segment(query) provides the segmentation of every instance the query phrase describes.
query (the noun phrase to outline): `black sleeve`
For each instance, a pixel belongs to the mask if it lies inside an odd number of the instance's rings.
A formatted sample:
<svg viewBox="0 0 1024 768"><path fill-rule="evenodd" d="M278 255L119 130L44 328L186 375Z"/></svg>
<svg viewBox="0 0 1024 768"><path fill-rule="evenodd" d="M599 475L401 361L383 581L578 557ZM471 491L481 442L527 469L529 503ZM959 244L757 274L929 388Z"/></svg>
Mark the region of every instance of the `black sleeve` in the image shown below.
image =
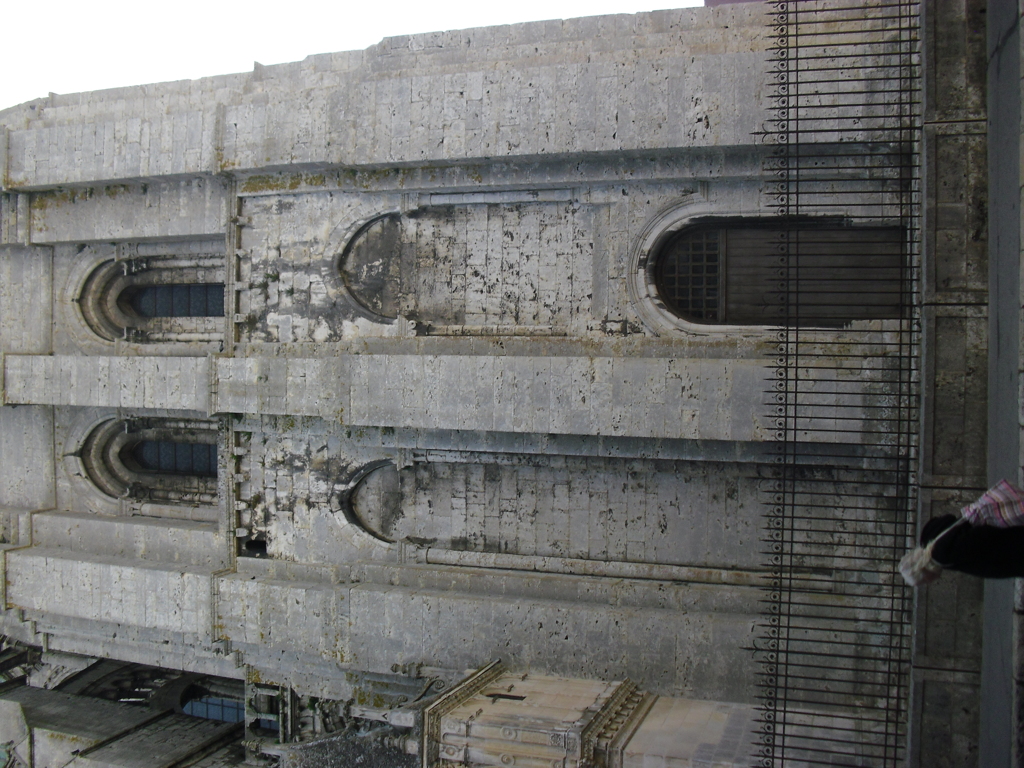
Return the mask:
<svg viewBox="0 0 1024 768"><path fill-rule="evenodd" d="M1024 527L1015 527L1003 529L987 526L972 526L964 523L942 537L936 544L933 553L934 559L945 567L985 578L1001 578L1024 577Z"/></svg>

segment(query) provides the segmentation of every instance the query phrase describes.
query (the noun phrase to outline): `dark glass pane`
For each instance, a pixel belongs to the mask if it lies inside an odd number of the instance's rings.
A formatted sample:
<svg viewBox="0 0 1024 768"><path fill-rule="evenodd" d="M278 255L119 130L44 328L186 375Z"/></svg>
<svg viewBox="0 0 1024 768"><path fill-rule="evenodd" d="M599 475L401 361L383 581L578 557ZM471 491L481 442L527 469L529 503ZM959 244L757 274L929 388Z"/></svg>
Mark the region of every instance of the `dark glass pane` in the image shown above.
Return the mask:
<svg viewBox="0 0 1024 768"><path fill-rule="evenodd" d="M152 317L157 316L156 295L156 291L151 289L145 289L137 294L135 298L134 307L137 313L144 317Z"/></svg>
<svg viewBox="0 0 1024 768"><path fill-rule="evenodd" d="M208 472L211 477L217 474L217 445L207 444L207 458Z"/></svg>
<svg viewBox="0 0 1024 768"><path fill-rule="evenodd" d="M189 316L189 285L171 285L170 288L172 292L172 316L177 317L184 317Z"/></svg>
<svg viewBox="0 0 1024 768"><path fill-rule="evenodd" d="M727 260L725 321L745 324L776 324L816 326L841 326L855 320L896 319L902 317L901 296L903 277L903 231L897 227L868 227L804 228L795 226L781 232L765 226L729 229L726 244Z"/></svg>
<svg viewBox="0 0 1024 768"><path fill-rule="evenodd" d="M136 457L139 464L146 468L159 468L159 443L153 442L143 442L138 445L136 449Z"/></svg>
<svg viewBox="0 0 1024 768"><path fill-rule="evenodd" d="M163 473L183 474L206 477L217 477L217 445L210 444L163 441L142 441L134 447L133 452L136 462L143 468L149 471Z"/></svg>
<svg viewBox="0 0 1024 768"><path fill-rule="evenodd" d="M244 718L244 710L241 701L208 696L189 701L181 708L184 713L192 716L216 721L232 723L241 722Z"/></svg>
<svg viewBox="0 0 1024 768"><path fill-rule="evenodd" d="M216 472L215 445L206 444L192 444L192 460L195 474L206 476L213 476Z"/></svg>
<svg viewBox="0 0 1024 768"><path fill-rule="evenodd" d="M206 284L204 287L207 294L206 304L207 308L207 316L216 317L221 317L225 315L224 302L224 286L221 284Z"/></svg>
<svg viewBox="0 0 1024 768"><path fill-rule="evenodd" d="M177 469L175 458L175 444L170 442L159 442L160 456L158 464L156 468L158 471L169 472L175 472Z"/></svg>
<svg viewBox="0 0 1024 768"><path fill-rule="evenodd" d="M188 443L173 443L175 451L174 471L191 473L194 468L193 453L193 445Z"/></svg>
<svg viewBox="0 0 1024 768"><path fill-rule="evenodd" d="M154 316L161 317L173 316L172 299L171 291L169 286L155 286L148 289L154 293L155 301L155 312Z"/></svg>
<svg viewBox="0 0 1024 768"><path fill-rule="evenodd" d="M180 284L147 286L134 291L130 294L129 305L140 317L215 317L224 315L224 285L219 283L186 285Z"/></svg>
<svg viewBox="0 0 1024 768"><path fill-rule="evenodd" d="M785 227L785 223L753 220L715 229L691 228L672 236L657 253L653 277L659 298L679 316L695 322L778 325L839 326L854 320L897 319L903 314L904 279L903 231L896 227Z"/></svg>

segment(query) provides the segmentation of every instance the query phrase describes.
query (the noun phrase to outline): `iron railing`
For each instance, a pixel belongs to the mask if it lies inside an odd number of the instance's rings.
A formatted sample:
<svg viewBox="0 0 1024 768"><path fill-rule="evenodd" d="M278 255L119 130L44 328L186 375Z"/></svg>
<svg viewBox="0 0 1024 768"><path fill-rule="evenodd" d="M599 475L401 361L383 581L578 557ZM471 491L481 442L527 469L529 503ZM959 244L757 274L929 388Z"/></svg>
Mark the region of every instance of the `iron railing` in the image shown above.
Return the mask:
<svg viewBox="0 0 1024 768"><path fill-rule="evenodd" d="M778 262L778 281L769 300L777 302L782 319L772 342L773 376L767 385L765 405L774 421L777 453L760 478L765 514L762 544L770 573L755 654L760 666L760 730L754 764L761 766L896 766L906 761L912 598L895 567L911 540L916 509L920 372L920 103L919 3L911 2L849 3L778 0L770 3L771 118L761 137L767 149L764 190L773 212L783 221L831 220L856 242L859 227L900 227L903 241L897 286L899 309L884 319L857 320L823 328L806 309L809 280L800 278L802 264L812 263L814 245L803 243L798 225L771 256ZM864 279L874 279L870 259L863 259Z"/></svg>

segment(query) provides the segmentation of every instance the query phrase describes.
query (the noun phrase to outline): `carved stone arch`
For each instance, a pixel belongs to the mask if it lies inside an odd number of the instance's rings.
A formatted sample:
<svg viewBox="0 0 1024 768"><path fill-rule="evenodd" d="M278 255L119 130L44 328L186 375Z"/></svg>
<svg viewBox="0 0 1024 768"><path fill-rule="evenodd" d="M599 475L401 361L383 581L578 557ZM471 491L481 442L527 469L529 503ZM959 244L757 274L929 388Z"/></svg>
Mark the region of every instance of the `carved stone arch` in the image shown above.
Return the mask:
<svg viewBox="0 0 1024 768"><path fill-rule="evenodd" d="M399 471L391 460L382 460L363 465L352 477L348 485L348 490L341 499L341 509L349 523L357 527L379 541L392 544L398 540L395 534L403 515Z"/></svg>
<svg viewBox="0 0 1024 768"><path fill-rule="evenodd" d="M685 228L714 216L739 215L734 212L723 210L702 197L691 195L664 209L647 221L634 242L630 254L626 285L631 304L647 328L656 335L678 332L696 335L733 334L745 332L763 335L765 328L734 325L703 325L679 316L669 308L659 294L653 278L657 256L664 245Z"/></svg>
<svg viewBox="0 0 1024 768"><path fill-rule="evenodd" d="M123 274L122 267L114 259L103 263L89 275L78 297L78 303L85 321L95 334L105 340L112 341L123 337L129 321L123 317L117 306L115 289L113 285Z"/></svg>
<svg viewBox="0 0 1024 768"><path fill-rule="evenodd" d="M169 504L214 505L218 503L218 488L216 476L216 448L218 441L218 427L215 421L145 418L128 420L112 419L101 422L90 431L81 446L79 456L86 474L96 488L111 498L127 498ZM192 459L179 465L183 470L147 462L137 451L152 446L180 451L183 457L187 452L204 456L203 462Z"/></svg>
<svg viewBox="0 0 1024 768"><path fill-rule="evenodd" d="M402 235L403 221L399 212L386 212L361 223L346 243L339 260L338 267L346 293L368 319L381 323L393 323L400 315L401 270L403 239Z"/></svg>
<svg viewBox="0 0 1024 768"><path fill-rule="evenodd" d="M118 244L115 258L104 261L94 268L85 279L76 298L83 319L92 332L102 340L110 342L122 339L137 343L176 342L219 342L224 338L225 310L224 289L225 265L222 245L211 243L151 244ZM167 296L168 309L143 312L134 298L147 291Z"/></svg>

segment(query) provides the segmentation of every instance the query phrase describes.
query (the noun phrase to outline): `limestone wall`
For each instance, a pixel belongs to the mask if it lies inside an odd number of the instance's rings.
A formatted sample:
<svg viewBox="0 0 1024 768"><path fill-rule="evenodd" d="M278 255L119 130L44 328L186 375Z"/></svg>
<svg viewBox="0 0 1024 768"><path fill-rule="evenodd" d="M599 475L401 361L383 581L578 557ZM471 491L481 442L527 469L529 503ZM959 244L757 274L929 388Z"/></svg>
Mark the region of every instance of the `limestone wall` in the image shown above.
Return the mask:
<svg viewBox="0 0 1024 768"><path fill-rule="evenodd" d="M52 409L45 407L0 408L0 464L3 468L0 478L0 507L39 509L53 508L55 500L54 469L53 420Z"/></svg>
<svg viewBox="0 0 1024 768"><path fill-rule="evenodd" d="M749 106L759 103L764 39L760 7L742 7L711 11L684 10L546 22L387 39L365 51L313 56L293 64L256 68L254 73L51 98L0 113L0 122L8 126L6 186L33 187L295 165L371 165L457 161L473 158L745 144L763 118Z"/></svg>
<svg viewBox="0 0 1024 768"><path fill-rule="evenodd" d="M7 553L7 597L11 603L27 610L79 619L100 618L105 621L176 633L186 633L209 639L212 628L209 575L213 569L180 570L171 566L141 563L135 560L55 548L34 547Z"/></svg>
<svg viewBox="0 0 1024 768"><path fill-rule="evenodd" d="M125 357L121 356L88 357L84 356L23 356L9 355L5 357L6 402L14 403L146 409L163 409L204 412L208 409L209 375L208 361L204 358L148 356Z"/></svg>
<svg viewBox="0 0 1024 768"><path fill-rule="evenodd" d="M208 177L184 180L157 180L144 184L134 183L100 186L83 189L51 190L32 196L30 240L34 243L76 243L157 238L184 238L208 235L223 237L226 217L226 189L222 179Z"/></svg>
<svg viewBox="0 0 1024 768"><path fill-rule="evenodd" d="M761 512L751 467L710 463L630 461L598 458L557 458L519 463L421 463L401 471L402 516L394 531L395 538L413 537L437 541L432 547L640 563L659 563L726 568L751 566L750 551L756 548Z"/></svg>
<svg viewBox="0 0 1024 768"><path fill-rule="evenodd" d="M759 3L718 9L669 11L387 39L366 51L320 55L251 73L44 99L0 112L4 194L0 195L0 343L4 409L0 409L0 520L12 548L6 552L8 627L57 649L179 668L279 681L316 696L351 696L350 675L418 663L459 672L501 656L511 665L575 677L634 680L657 693L753 703L757 675L749 650L759 613L761 466L771 460L776 426L766 401L776 339L769 330L653 322L638 293L652 244L672 227L708 218L770 215L762 194L765 28ZM153 343L99 336L86 322L82 288L102 264L130 271L159 248L207 253L212 243L224 284L226 312L216 337ZM218 505L198 513L186 504L145 505L101 492L82 464L83 444L97 423L154 418L219 418ZM857 403L873 384L865 371L846 367L805 385L816 410L798 428L823 458L834 441L857 443L869 454L880 416L837 429L836 404ZM977 318L968 310L934 321L955 343L937 361L940 372L966 376ZM395 488L355 499L364 472L385 467L397 476ZM969 215L951 199L943 253L952 253ZM970 290L977 282L970 265L942 267L949 291ZM932 442L945 472L972 460L939 436ZM822 357L845 342L840 329L806 332ZM948 385L934 396L968 418L973 412ZM942 143L943 158L976 147L968 137ZM873 321L882 371L890 327ZM889 514L883 502L863 513L883 523ZM842 535L817 544L842 553ZM389 528L377 537L371 529L389 514ZM852 586L822 572L839 592Z"/></svg>
<svg viewBox="0 0 1024 768"><path fill-rule="evenodd" d="M0 336L3 351L7 353L28 353L45 354L51 352L52 334L52 258L50 249L13 246L0 246Z"/></svg>

